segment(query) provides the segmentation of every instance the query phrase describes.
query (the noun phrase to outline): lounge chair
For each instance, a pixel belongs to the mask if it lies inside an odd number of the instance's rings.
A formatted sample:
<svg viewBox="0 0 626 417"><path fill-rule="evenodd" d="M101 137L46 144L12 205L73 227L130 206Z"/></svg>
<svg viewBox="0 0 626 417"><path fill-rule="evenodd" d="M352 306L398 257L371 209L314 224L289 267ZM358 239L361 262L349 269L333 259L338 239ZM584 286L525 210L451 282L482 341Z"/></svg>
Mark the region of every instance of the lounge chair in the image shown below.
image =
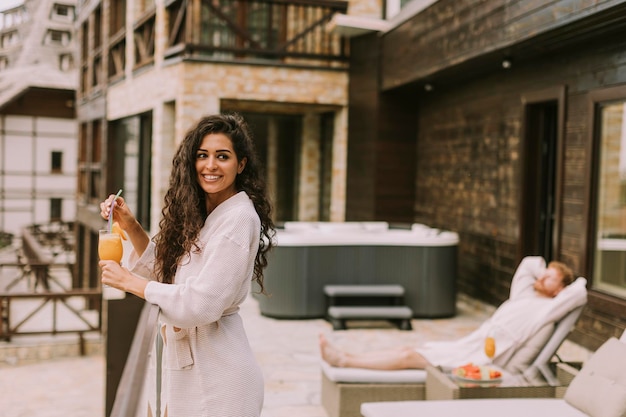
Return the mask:
<svg viewBox="0 0 626 417"><path fill-rule="evenodd" d="M425 400L426 396L425 382L427 374L425 370L398 370L390 371L332 367L322 360L321 364L322 374L321 402L329 417L360 417L360 406L363 402L386 401ZM580 306L572 310L557 323L548 323L515 352L505 364L497 364L510 374L515 375L522 373L530 380L542 376L551 384L557 384L556 379L549 367L549 363L574 326L584 307Z"/></svg>
<svg viewBox="0 0 626 417"><path fill-rule="evenodd" d="M536 417L626 417L626 330L620 340L613 337L606 341L586 362L565 391L563 398L521 398L471 399L436 401L413 401L367 402L361 405L362 417L432 417L447 416L482 417L525 417L529 415Z"/></svg>
<svg viewBox="0 0 626 417"><path fill-rule="evenodd" d="M573 310L556 324L553 334L528 368L522 372L526 379L533 380L540 374L550 385L556 386L559 382L554 374L550 365L551 360L555 356L558 349L574 327L585 306L580 306Z"/></svg>

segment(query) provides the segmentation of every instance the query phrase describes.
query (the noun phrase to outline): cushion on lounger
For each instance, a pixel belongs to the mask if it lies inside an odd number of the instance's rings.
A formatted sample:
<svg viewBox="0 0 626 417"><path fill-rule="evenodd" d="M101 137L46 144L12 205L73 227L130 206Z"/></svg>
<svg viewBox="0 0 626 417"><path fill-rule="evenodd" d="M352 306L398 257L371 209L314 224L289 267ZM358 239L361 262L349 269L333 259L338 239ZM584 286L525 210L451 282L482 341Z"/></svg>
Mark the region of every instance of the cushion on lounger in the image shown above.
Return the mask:
<svg viewBox="0 0 626 417"><path fill-rule="evenodd" d="M426 371L418 369L400 370L387 371L385 370L375 370L356 368L346 368L334 367L321 360L322 370L329 379L336 382L355 383L425 383L426 379Z"/></svg>
<svg viewBox="0 0 626 417"><path fill-rule="evenodd" d="M591 417L626 417L626 344L622 343L616 338L611 338L600 347L585 363L580 371L570 384L563 398L571 405L586 413Z"/></svg>
<svg viewBox="0 0 626 417"><path fill-rule="evenodd" d="M507 398L479 399L463 399L445 400L413 401L373 402L361 404L361 413L363 417L530 417L588 417L583 413L569 405L561 399L545 398Z"/></svg>
<svg viewBox="0 0 626 417"><path fill-rule="evenodd" d="M528 368L538 355L552 335L555 327L554 323L547 323L523 345L517 350L503 367L509 372L513 374L519 374L524 372Z"/></svg>
<svg viewBox="0 0 626 417"><path fill-rule="evenodd" d="M343 368L330 366L327 362L322 361L322 370L330 380L337 382L354 383L424 383L426 379L426 371L418 369L402 370L373 370L357 368ZM552 334L554 329L554 323L548 323L543 327L523 345L519 349L511 358L504 367L509 372L514 374L522 373L534 360Z"/></svg>

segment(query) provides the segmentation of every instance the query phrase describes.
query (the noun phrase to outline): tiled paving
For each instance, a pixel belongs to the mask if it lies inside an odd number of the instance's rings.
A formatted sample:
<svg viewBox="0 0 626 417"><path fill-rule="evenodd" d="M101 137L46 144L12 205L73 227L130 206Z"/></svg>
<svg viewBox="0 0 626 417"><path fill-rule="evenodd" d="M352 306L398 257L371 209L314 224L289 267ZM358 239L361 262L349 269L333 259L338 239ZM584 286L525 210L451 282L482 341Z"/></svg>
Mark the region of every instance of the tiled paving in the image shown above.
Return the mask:
<svg viewBox="0 0 626 417"><path fill-rule="evenodd" d="M322 319L300 320L276 320L259 314L257 301L250 296L241 308L250 341L264 372L266 383L266 398L262 417L327 417L320 403L320 379L319 354L317 342L318 335L323 332L339 345L355 350L368 348L385 347L400 343L414 343L422 339L448 338L470 331L488 314L489 308L473 309L466 305L454 319L436 320L413 320L414 331L400 331L384 322L374 323L351 323L350 330L333 332L331 325ZM1 350L9 351L12 347L31 352L29 360L22 360L5 355L5 361L0 366L0 417L51 416L98 417L103 415L104 399L104 360L102 354L94 354L84 357L75 357L76 340L68 336L62 338L40 337L27 343L27 338L15 338L14 342L0 346ZM55 353L60 356L66 358L55 358Z"/></svg>
<svg viewBox="0 0 626 417"><path fill-rule="evenodd" d="M258 304L252 296L242 306L242 314L251 344L265 375L265 405L261 417L328 417L320 404L320 373L317 337L322 332L338 345L355 351L389 347L399 344L415 345L425 340L453 339L470 332L492 313L494 308L459 296L458 313L454 318L430 320L412 320L413 331L402 331L384 323L350 323L349 330L333 331L331 325L322 319L300 320L278 320L259 315ZM105 362L97 339L90 339L89 356L77 357L76 337L60 337L16 338L10 343L0 341L0 417L104 417L104 402ZM584 360L589 353L567 341L559 353L564 360Z"/></svg>
<svg viewBox="0 0 626 417"><path fill-rule="evenodd" d="M455 318L436 320L413 320L414 331L405 332L393 328L353 327L346 331L333 331L331 326L323 320L276 320L259 315L256 301L250 297L243 306L242 311L251 344L264 371L266 382L266 398L262 417L327 417L320 403L320 375L317 337L320 332L324 332L339 345L354 351L388 347L400 343L415 344L422 340L446 339L456 337L472 330L491 312L492 308L463 302L459 303L459 313ZM0 367L0 417L103 417L104 399L104 380L105 364L101 354L93 354L85 357L73 357L57 358L45 356L37 362L19 365L3 362ZM586 351L566 342L562 350L566 351L564 359L578 359L586 356ZM40 349L50 351L52 345L61 344L60 340L39 338ZM63 340L66 345L72 345L71 340ZM8 349L7 344L0 349Z"/></svg>

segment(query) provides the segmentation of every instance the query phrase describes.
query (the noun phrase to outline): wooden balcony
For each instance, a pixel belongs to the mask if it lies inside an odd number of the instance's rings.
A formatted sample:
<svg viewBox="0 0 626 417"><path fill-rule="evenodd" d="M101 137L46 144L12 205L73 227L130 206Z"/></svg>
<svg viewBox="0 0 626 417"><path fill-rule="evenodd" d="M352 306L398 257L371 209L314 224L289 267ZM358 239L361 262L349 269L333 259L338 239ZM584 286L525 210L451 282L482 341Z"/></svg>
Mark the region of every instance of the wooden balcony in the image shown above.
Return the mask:
<svg viewBox="0 0 626 417"><path fill-rule="evenodd" d="M154 60L156 29L156 12L154 6L140 18L134 25L134 31L135 59L134 70L144 66L152 64Z"/></svg>
<svg viewBox="0 0 626 417"><path fill-rule="evenodd" d="M167 0L166 5L166 16L168 36L165 58L195 59L199 60L255 63L267 65L288 65L312 67L346 68L348 59L348 44L346 40L327 31L325 27L335 13L345 13L349 3L345 1L321 0L248 0Z"/></svg>

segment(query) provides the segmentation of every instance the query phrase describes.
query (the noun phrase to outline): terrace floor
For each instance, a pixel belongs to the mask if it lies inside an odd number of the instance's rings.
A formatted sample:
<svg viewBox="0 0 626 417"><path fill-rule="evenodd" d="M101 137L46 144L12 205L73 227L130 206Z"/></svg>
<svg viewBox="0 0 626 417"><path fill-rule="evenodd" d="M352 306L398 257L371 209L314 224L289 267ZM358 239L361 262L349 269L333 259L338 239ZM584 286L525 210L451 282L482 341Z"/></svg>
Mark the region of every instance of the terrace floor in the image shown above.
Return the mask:
<svg viewBox="0 0 626 417"><path fill-rule="evenodd" d="M437 340L457 338L471 331L493 312L494 308L459 295L457 315L452 318L428 320L412 320L413 331L398 330L385 322L352 322L349 330L333 331L331 325L323 319L297 320L273 319L260 315L257 302L252 296L243 304L241 313L247 328L248 337L265 376L265 403L261 417L327 417L320 403L320 359L317 342L318 334L323 332L339 346L356 351L406 344L414 345L424 340ZM55 345L77 343L67 337L41 337L35 338L17 337L10 343L0 341L0 417L36 416L41 417L98 417L104 415L105 361L101 349L91 348L86 356L65 356ZM563 360L585 360L590 352L567 341L560 349L559 354ZM38 349L40 360L24 362L6 352L19 356L26 350ZM91 340L92 345L97 345L99 340Z"/></svg>

